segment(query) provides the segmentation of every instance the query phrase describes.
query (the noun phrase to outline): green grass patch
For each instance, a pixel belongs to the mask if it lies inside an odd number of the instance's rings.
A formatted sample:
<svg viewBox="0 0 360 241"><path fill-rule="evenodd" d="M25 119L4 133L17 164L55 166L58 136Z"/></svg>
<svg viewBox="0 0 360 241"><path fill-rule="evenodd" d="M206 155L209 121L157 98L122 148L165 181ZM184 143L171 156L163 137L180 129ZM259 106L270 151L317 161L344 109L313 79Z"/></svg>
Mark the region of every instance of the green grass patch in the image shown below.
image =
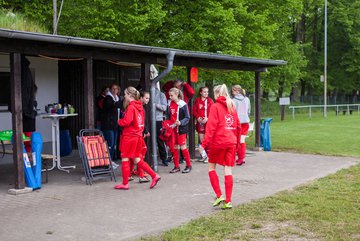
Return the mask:
<svg viewBox="0 0 360 241"><path fill-rule="evenodd" d="M159 236L147 238L142 238L142 240L360 240L360 165L358 165L346 170L342 170L337 173L313 182L309 184L300 186L290 191L285 191L273 196L239 206L231 210L223 211L207 217L203 217L192 221L187 224L168 231Z"/></svg>
<svg viewBox="0 0 360 241"><path fill-rule="evenodd" d="M49 31L46 27L27 18L22 14L17 12L18 13L8 12L10 11L0 9L0 28L2 28L14 30L19 30L31 32L49 33Z"/></svg>
<svg viewBox="0 0 360 241"><path fill-rule="evenodd" d="M348 169L340 171L334 174L288 191L281 192L273 196L238 206L232 210L223 211L206 217L199 218L177 228L169 230L158 236L145 238L141 240L360 240L360 164ZM335 113L329 112L328 117L324 118L320 112L315 112L310 120L306 113L296 115L294 121L289 114L284 121L280 121L280 116L266 116L274 118L271 124L271 135L273 146L272 150L279 151L289 150L304 153L311 153L329 155L360 157L360 114L356 112L349 116L335 116ZM250 147L254 142L254 136L247 140Z"/></svg>
<svg viewBox="0 0 360 241"><path fill-rule="evenodd" d="M343 156L360 157L360 150L359 146L360 140L360 115L357 111L350 115L343 115L335 116L335 113L329 112L327 118L324 118L321 113L314 113L310 120L307 114L296 114L294 121L291 115L286 116L285 120L281 121L279 116L268 116L274 118L270 125L272 145L272 151L290 151L304 153ZM253 136L247 140L248 146L254 146L254 136Z"/></svg>

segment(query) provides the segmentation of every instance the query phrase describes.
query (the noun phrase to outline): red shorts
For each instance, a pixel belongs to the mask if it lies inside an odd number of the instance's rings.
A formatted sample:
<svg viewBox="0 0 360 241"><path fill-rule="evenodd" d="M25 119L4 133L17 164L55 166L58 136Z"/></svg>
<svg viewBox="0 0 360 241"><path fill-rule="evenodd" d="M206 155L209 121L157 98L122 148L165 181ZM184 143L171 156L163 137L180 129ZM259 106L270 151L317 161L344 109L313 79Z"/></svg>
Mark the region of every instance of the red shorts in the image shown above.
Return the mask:
<svg viewBox="0 0 360 241"><path fill-rule="evenodd" d="M205 134L206 124L200 124L198 121L196 124L196 131L200 134Z"/></svg>
<svg viewBox="0 0 360 241"><path fill-rule="evenodd" d="M174 135L175 140L174 143L176 145L181 145L179 146L186 145L186 134L179 134L175 132Z"/></svg>
<svg viewBox="0 0 360 241"><path fill-rule="evenodd" d="M248 133L249 127L249 123L244 123L242 124L241 125L241 135L247 135Z"/></svg>
<svg viewBox="0 0 360 241"><path fill-rule="evenodd" d="M125 136L121 135L120 140L120 145L121 157L124 158L138 158L142 157L143 150L143 146L145 145L143 137L139 136Z"/></svg>
<svg viewBox="0 0 360 241"><path fill-rule="evenodd" d="M218 164L224 166L234 166L235 162L235 156L236 146L234 145L233 147L229 147L224 149L210 148L207 154L208 156L208 162L211 163Z"/></svg>
<svg viewBox="0 0 360 241"><path fill-rule="evenodd" d="M147 151L147 147L145 141L143 142L142 153L142 158L144 159L146 155Z"/></svg>

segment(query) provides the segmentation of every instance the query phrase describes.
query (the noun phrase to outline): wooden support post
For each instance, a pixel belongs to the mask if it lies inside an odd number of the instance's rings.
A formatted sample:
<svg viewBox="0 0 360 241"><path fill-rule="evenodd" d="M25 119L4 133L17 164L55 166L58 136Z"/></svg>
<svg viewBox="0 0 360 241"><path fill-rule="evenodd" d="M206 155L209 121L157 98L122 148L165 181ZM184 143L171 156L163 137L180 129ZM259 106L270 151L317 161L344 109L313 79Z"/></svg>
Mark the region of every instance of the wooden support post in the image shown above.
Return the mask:
<svg viewBox="0 0 360 241"><path fill-rule="evenodd" d="M94 94L93 67L93 61L92 57L87 57L89 58L84 59L83 65L84 77L84 90L85 96L84 94L85 99L84 101L85 107L84 112L85 124L85 128L87 129L91 129L95 128L94 107Z"/></svg>
<svg viewBox="0 0 360 241"><path fill-rule="evenodd" d="M189 99L189 104L188 102L190 118L189 125L189 150L190 156L192 159L195 158L195 130L194 119L192 114L193 110L193 106L194 98L190 98L192 99ZM187 67L187 80L188 82L194 90L194 83L190 82L190 73L191 67Z"/></svg>
<svg viewBox="0 0 360 241"><path fill-rule="evenodd" d="M141 85L145 88L145 90L150 92L151 81L150 78L150 64L148 63L142 63L141 66L141 77L140 82L145 85ZM145 161L149 164L153 165L152 163L153 149L151 138L146 138L145 140L147 147L147 151L145 159ZM145 116L146 128L147 126L149 132L152 133L151 130L151 114L150 101L149 104L144 108L145 112ZM154 97L149 97L152 98Z"/></svg>
<svg viewBox="0 0 360 241"><path fill-rule="evenodd" d="M281 120L282 122L285 118L285 105L282 105L280 106L281 110Z"/></svg>
<svg viewBox="0 0 360 241"><path fill-rule="evenodd" d="M255 148L258 149L260 148L260 133L261 117L260 113L261 107L261 95L260 76L260 72L255 72Z"/></svg>
<svg viewBox="0 0 360 241"><path fill-rule="evenodd" d="M11 53L10 56L11 82L11 99L12 121L13 139L14 143L13 148L13 157L15 172L15 189L21 189L25 188L24 170L23 157L23 145L22 134L23 130L22 115L22 108L21 75L21 53Z"/></svg>
<svg viewBox="0 0 360 241"><path fill-rule="evenodd" d="M143 87L146 91L150 91L151 80L150 79L150 64L148 63L142 63L141 66L141 77L140 81Z"/></svg>

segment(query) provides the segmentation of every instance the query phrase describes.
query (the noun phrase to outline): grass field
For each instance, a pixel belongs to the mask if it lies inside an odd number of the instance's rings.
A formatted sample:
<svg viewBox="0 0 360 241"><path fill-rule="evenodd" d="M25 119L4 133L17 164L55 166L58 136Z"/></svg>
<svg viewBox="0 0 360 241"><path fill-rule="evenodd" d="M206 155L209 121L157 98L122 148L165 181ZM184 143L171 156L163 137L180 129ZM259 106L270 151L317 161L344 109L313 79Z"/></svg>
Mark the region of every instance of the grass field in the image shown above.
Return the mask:
<svg viewBox="0 0 360 241"><path fill-rule="evenodd" d="M287 151L303 153L307 153L327 155L345 156L360 157L360 115L356 112L352 115L347 116L341 115L337 117L333 113L329 114L327 118L323 118L320 113L314 113L312 119L309 119L307 114L298 114L293 121L291 116L286 116L286 119L282 122L278 116L274 117L270 125L271 132L272 148L273 151ZM248 140L249 146L254 146L254 136Z"/></svg>
<svg viewBox="0 0 360 241"><path fill-rule="evenodd" d="M141 240L360 240L360 164L349 169L340 171L334 174L288 191L281 192L276 195L239 206L231 210L194 220L185 225L170 230L156 237L145 238ZM276 116L271 124L271 135L273 143L273 151L293 151L303 153L314 153L328 155L349 156L360 157L360 115L356 113L351 116L330 116L325 119L319 114L310 120L305 116L297 116L295 120L289 118L282 122Z"/></svg>

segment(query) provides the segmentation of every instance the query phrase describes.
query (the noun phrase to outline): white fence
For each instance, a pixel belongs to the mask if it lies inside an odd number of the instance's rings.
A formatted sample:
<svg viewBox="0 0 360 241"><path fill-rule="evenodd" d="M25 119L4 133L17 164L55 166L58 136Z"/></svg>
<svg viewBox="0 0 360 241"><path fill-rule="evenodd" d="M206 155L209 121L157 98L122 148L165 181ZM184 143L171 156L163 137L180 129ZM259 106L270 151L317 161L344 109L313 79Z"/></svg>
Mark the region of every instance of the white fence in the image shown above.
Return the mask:
<svg viewBox="0 0 360 241"><path fill-rule="evenodd" d="M337 116L341 111L342 113L348 115L352 114L353 111L357 110L358 114L360 111L360 104L341 104L337 105L327 105L327 110L331 109L335 109L334 110ZM309 113L309 117L311 120L312 116L312 109L317 108L324 109L324 105L306 105L304 106L289 106L289 109L292 109L292 117L294 120L295 116L295 109L304 109L302 108L308 109Z"/></svg>

